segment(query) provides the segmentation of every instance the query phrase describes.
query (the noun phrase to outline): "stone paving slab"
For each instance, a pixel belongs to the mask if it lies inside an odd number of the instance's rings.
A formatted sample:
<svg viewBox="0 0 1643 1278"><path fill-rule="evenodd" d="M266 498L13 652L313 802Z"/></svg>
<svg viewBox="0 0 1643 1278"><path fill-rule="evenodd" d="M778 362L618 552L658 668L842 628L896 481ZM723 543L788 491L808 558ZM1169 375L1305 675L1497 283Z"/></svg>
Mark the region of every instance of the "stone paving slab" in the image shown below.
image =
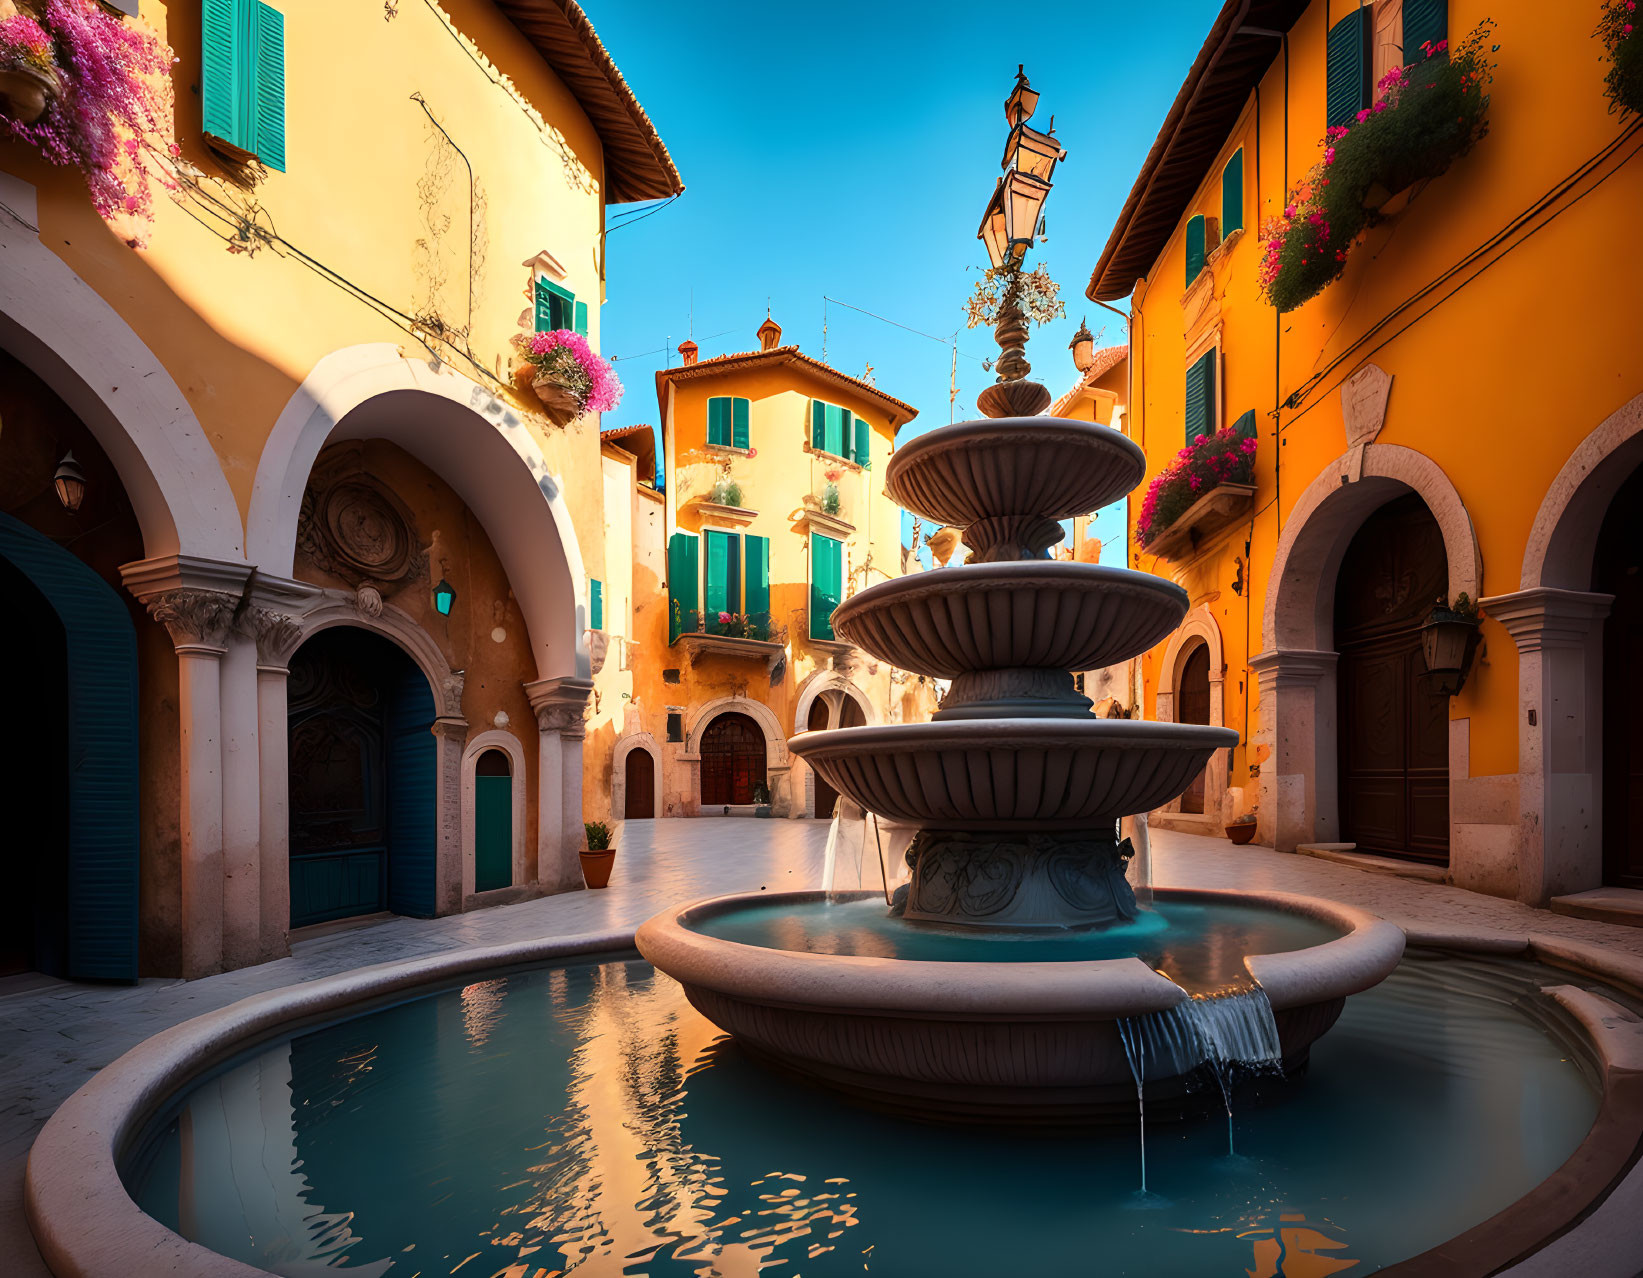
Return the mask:
<svg viewBox="0 0 1643 1278"><path fill-rule="evenodd" d="M0 998L0 1270L9 1278L46 1278L22 1214L21 1188L28 1147L50 1113L97 1070L159 1030L257 993L354 969L461 948L541 937L570 937L630 929L669 904L730 892L818 887L827 828L823 822L711 818L626 823L610 889L576 892L435 920L399 919L301 942L288 959L190 982L150 979L133 986L94 986L53 983ZM1485 896L1213 838L1160 830L1153 832L1153 869L1158 883L1297 892L1331 898L1380 914L1413 933L1463 933L1496 941L1504 949L1520 948L1531 934L1599 947L1643 960L1643 930L1568 917Z"/></svg>

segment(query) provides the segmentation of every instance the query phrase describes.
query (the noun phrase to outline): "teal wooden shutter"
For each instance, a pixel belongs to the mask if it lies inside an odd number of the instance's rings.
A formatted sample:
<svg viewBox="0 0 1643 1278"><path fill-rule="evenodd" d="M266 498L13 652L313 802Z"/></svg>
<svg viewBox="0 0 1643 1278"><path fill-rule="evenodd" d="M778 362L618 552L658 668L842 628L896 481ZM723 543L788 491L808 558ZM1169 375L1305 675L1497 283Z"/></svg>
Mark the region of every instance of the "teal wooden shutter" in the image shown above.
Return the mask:
<svg viewBox="0 0 1643 1278"><path fill-rule="evenodd" d="M844 456L848 412L839 406L828 404L825 408L825 433L821 450L836 456Z"/></svg>
<svg viewBox="0 0 1643 1278"><path fill-rule="evenodd" d="M513 778L508 774L475 775L475 874L474 891L481 892L507 887L512 885L513 802L512 797Z"/></svg>
<svg viewBox="0 0 1643 1278"><path fill-rule="evenodd" d="M855 442L853 461L866 468L870 463L870 428L866 420L857 417L854 424Z"/></svg>
<svg viewBox="0 0 1643 1278"><path fill-rule="evenodd" d="M410 659L402 656L388 680L389 692L387 715L387 815L388 908L397 914L431 918L436 912L437 792L437 740L432 731L436 711L428 679Z"/></svg>
<svg viewBox="0 0 1643 1278"><path fill-rule="evenodd" d="M1254 410L1248 410L1240 416L1234 424L1233 429L1239 438L1256 438L1258 433L1256 415Z"/></svg>
<svg viewBox="0 0 1643 1278"><path fill-rule="evenodd" d="M738 611L739 588L732 580L734 568L738 566L733 544L737 539L734 535L709 529L702 534L705 544L705 574L703 610L709 625L716 624L720 613L733 613Z"/></svg>
<svg viewBox="0 0 1643 1278"><path fill-rule="evenodd" d="M1240 147L1231 158L1223 171L1222 188L1221 235L1224 239L1243 227L1243 151Z"/></svg>
<svg viewBox="0 0 1643 1278"><path fill-rule="evenodd" d="M552 331L552 306L553 296L549 289L547 281L539 277L534 282L534 302L533 331L538 332Z"/></svg>
<svg viewBox="0 0 1643 1278"><path fill-rule="evenodd" d="M596 579L590 579L590 628L594 630L600 630L604 628L603 590L602 583Z"/></svg>
<svg viewBox="0 0 1643 1278"><path fill-rule="evenodd" d="M811 404L811 445L814 450L823 451L825 446L825 406L821 401L813 400Z"/></svg>
<svg viewBox="0 0 1643 1278"><path fill-rule="evenodd" d="M246 147L239 116L241 66L237 56L242 43L239 37L246 0L202 0L202 70L201 85L204 131L242 148Z"/></svg>
<svg viewBox="0 0 1643 1278"><path fill-rule="evenodd" d="M811 593L809 615L810 637L829 641L835 638L831 622L831 616L840 599L842 591L842 542L820 534L811 534Z"/></svg>
<svg viewBox="0 0 1643 1278"><path fill-rule="evenodd" d="M250 54L254 61L255 94L249 105L253 123L254 150L261 162L268 168L284 173L286 165L284 17L282 13L258 0L251 12L252 37Z"/></svg>
<svg viewBox="0 0 1643 1278"><path fill-rule="evenodd" d="M699 548L697 536L680 532L670 538L668 556L669 624L669 644L675 643L682 632L695 630L697 625L699 567Z"/></svg>
<svg viewBox="0 0 1643 1278"><path fill-rule="evenodd" d="M1206 238L1206 218L1201 215L1195 215L1187 221L1185 237L1186 261L1185 286L1190 286L1204 269L1207 257Z"/></svg>
<svg viewBox="0 0 1643 1278"><path fill-rule="evenodd" d="M727 397L718 396L708 399L708 443L717 446L730 446L732 438L730 401Z"/></svg>
<svg viewBox="0 0 1643 1278"><path fill-rule="evenodd" d="M585 338L588 333L588 308L587 303L580 301L575 301L573 310L574 318L574 331Z"/></svg>
<svg viewBox="0 0 1643 1278"><path fill-rule="evenodd" d="M1211 435L1213 426L1215 397L1215 351L1211 350L1189 367L1186 378L1185 409L1185 443L1190 446L1198 435Z"/></svg>
<svg viewBox="0 0 1643 1278"><path fill-rule="evenodd" d="M535 308L534 317L535 331L540 332L565 330L573 328L576 302L573 294L549 280L538 276L536 283Z"/></svg>
<svg viewBox="0 0 1643 1278"><path fill-rule="evenodd" d="M746 558L746 612L749 617L767 617L770 611L769 564L770 560L769 539L763 536L749 535L744 537Z"/></svg>
<svg viewBox="0 0 1643 1278"><path fill-rule="evenodd" d="M1354 11L1330 30L1327 39L1326 124L1331 127L1345 127L1354 123L1357 113L1370 105L1372 89L1372 8L1364 7Z"/></svg>
<svg viewBox="0 0 1643 1278"><path fill-rule="evenodd" d="M731 400L732 418L731 443L736 448L746 449L750 448L750 429L749 425L750 401L745 398L738 397Z"/></svg>
<svg viewBox="0 0 1643 1278"><path fill-rule="evenodd" d="M1422 61L1426 57L1423 44L1435 45L1447 39L1447 0L1404 0L1402 12L1404 61L1406 65Z"/></svg>

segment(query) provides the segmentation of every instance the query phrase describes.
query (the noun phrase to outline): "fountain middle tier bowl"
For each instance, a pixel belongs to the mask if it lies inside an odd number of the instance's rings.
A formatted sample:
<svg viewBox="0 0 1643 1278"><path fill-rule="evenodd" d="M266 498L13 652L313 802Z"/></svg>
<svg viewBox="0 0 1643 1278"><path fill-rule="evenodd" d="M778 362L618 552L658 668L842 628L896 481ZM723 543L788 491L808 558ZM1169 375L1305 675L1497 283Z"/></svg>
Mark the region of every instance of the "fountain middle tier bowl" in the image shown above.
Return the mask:
<svg viewBox="0 0 1643 1278"><path fill-rule="evenodd" d="M886 471L885 490L891 498L906 509L943 524L965 527L987 520L1031 516L1057 521L1097 510L1134 489L1146 475L1145 453L1120 432L1089 422L1049 417L1027 417L970 421L932 430L897 448Z"/></svg>
<svg viewBox="0 0 1643 1278"><path fill-rule="evenodd" d="M1188 952L1240 967L1245 996L1269 1002L1284 1070L1304 1067L1311 1046L1337 1019L1348 996L1376 985L1396 967L1405 944L1399 927L1337 903L1283 894L1155 889L1160 926L1140 928L1131 940L1098 931L1067 933L1058 950L1045 950L1046 940L963 934L894 919L900 933L855 917L884 907L877 894L804 892L726 897L663 911L638 928L635 945L653 965L679 981L694 1006L761 1060L877 1105L933 1118L1006 1122L1135 1121L1136 1084L1120 1032L1121 1021L1175 1013L1177 1021L1190 995L1164 974ZM1145 1059L1148 1106L1182 1099L1199 1058L1163 1053ZM940 951L941 961L883 955ZM1079 958L1089 952L1125 957Z"/></svg>
<svg viewBox="0 0 1643 1278"><path fill-rule="evenodd" d="M1168 636L1185 616L1189 601L1184 589L1150 574L1092 564L1031 560L949 567L878 583L841 602L833 616L833 629L868 652L907 671L947 679L975 671L1027 667L1062 671L1099 669L1145 651Z"/></svg>
<svg viewBox="0 0 1643 1278"><path fill-rule="evenodd" d="M1130 814L1155 809L1183 792L1216 750L1236 746L1238 732L1221 727L1088 718L1075 719L1003 718L856 727L800 733L788 745L838 791L873 813L924 827L978 831L1094 831Z"/></svg>

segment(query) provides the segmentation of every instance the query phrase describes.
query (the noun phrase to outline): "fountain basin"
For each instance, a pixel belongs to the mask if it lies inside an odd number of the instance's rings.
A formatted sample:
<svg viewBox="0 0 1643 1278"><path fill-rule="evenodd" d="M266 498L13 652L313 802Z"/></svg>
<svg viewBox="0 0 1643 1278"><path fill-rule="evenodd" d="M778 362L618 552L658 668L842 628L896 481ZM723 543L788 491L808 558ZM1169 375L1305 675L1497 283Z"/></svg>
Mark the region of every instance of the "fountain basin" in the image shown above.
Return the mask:
<svg viewBox="0 0 1643 1278"><path fill-rule="evenodd" d="M755 1055L776 1067L880 1107L942 1120L1029 1122L1129 1120L1134 1114L1135 1084L1118 1030L1118 1020L1173 1009L1190 995L1138 956L1062 961L937 961L801 951L746 943L709 934L716 922L743 909L808 908L829 898L822 892L722 897L654 916L636 932L635 945L650 962L680 982L693 1006ZM1348 996L1376 985L1396 966L1404 950L1402 930L1351 907L1291 895L1158 889L1159 902L1254 907L1319 923L1331 939L1285 952L1242 954L1243 966L1271 1002L1287 1073L1303 1068L1312 1044L1336 1021ZM1186 1093L1186 1080L1149 1070L1149 1097L1166 1106ZM831 899L862 902L874 894L850 893Z"/></svg>
<svg viewBox="0 0 1643 1278"><path fill-rule="evenodd" d="M902 669L950 680L971 672L1020 667L1060 670L1095 670L1143 652L1169 636L1189 607L1187 593L1172 582L1131 570L1090 564L1028 560L947 568L878 583L842 601L832 617L835 632Z"/></svg>
<svg viewBox="0 0 1643 1278"><path fill-rule="evenodd" d="M1077 719L1007 718L871 726L806 732L791 738L789 746L838 790L867 810L889 818L927 827L1018 832L1099 829L1127 815L1157 808L1184 791L1215 750L1236 746L1239 733L1220 727L1086 718Z"/></svg>

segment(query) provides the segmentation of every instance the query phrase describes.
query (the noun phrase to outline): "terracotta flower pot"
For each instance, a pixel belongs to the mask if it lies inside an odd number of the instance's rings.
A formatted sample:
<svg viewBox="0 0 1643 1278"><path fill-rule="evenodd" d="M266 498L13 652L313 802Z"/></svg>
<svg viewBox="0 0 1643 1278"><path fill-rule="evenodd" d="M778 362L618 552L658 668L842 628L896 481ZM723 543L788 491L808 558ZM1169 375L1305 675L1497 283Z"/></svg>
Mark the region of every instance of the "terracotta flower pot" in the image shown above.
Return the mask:
<svg viewBox="0 0 1643 1278"><path fill-rule="evenodd" d="M1235 845L1247 845L1252 841L1256 832L1256 823L1252 822L1230 823L1225 828L1226 837Z"/></svg>
<svg viewBox="0 0 1643 1278"><path fill-rule="evenodd" d="M579 854L583 876L587 887L591 889L601 889L608 886L615 854L615 848L597 851L583 851Z"/></svg>
<svg viewBox="0 0 1643 1278"><path fill-rule="evenodd" d="M543 405L545 414L557 425L565 426L576 420L581 414L580 401L559 383L547 377L538 376L533 379L532 386Z"/></svg>
<svg viewBox="0 0 1643 1278"><path fill-rule="evenodd" d="M56 78L51 74L26 65L0 70L0 99L4 100L3 112L20 124L32 124L39 119L58 90Z"/></svg>

